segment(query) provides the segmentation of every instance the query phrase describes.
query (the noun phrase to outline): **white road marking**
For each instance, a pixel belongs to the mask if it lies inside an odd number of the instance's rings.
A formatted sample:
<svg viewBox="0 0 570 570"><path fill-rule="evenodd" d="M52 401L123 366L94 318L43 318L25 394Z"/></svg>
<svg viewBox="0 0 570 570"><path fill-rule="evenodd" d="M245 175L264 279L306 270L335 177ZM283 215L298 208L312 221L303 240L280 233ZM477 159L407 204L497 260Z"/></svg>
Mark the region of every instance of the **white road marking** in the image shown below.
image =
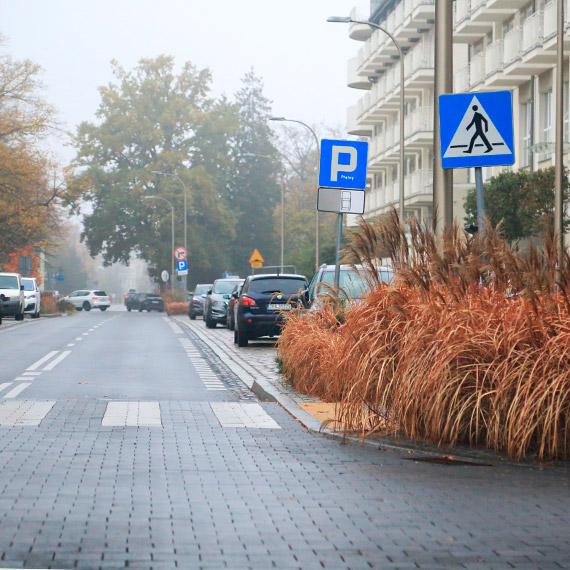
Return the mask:
<svg viewBox="0 0 570 570"><path fill-rule="evenodd" d="M29 367L26 370L31 371L35 370L55 355L60 351L52 351L46 355Z"/></svg>
<svg viewBox="0 0 570 570"><path fill-rule="evenodd" d="M34 379L34 377L24 376L19 376L13 379L15 381L29 381Z"/></svg>
<svg viewBox="0 0 570 570"><path fill-rule="evenodd" d="M250 428L273 429L281 429L279 425L267 414L260 404L254 403L242 403L212 402L210 405L222 427L239 427Z"/></svg>
<svg viewBox="0 0 570 570"><path fill-rule="evenodd" d="M40 372L28 372L26 371L21 374L24 376L34 376L32 377L38 376L42 373Z"/></svg>
<svg viewBox="0 0 570 570"><path fill-rule="evenodd" d="M21 426L38 426L54 405L56 401L41 401L41 402L29 400L13 400L0 402L0 426L6 426L10 427Z"/></svg>
<svg viewBox="0 0 570 570"><path fill-rule="evenodd" d="M10 391L4 395L4 398L14 398L27 388L27 387L31 385L31 383L21 383Z"/></svg>
<svg viewBox="0 0 570 570"><path fill-rule="evenodd" d="M213 371L207 361L202 356L191 341L186 338L179 338L180 341L192 365L208 391L227 391L226 387L223 383Z"/></svg>
<svg viewBox="0 0 570 570"><path fill-rule="evenodd" d="M11 382L7 382L5 383L1 383L0 386L0 391L3 390L8 387L13 383Z"/></svg>
<svg viewBox="0 0 570 570"><path fill-rule="evenodd" d="M79 341L83 340L82 337L78 337L74 340Z"/></svg>
<svg viewBox="0 0 570 570"><path fill-rule="evenodd" d="M64 351L47 365L43 368L44 371L48 371L51 370L64 359L72 352L70 351Z"/></svg>
<svg viewBox="0 0 570 570"><path fill-rule="evenodd" d="M83 333L82 337L83 336L88 336L89 335L88 331L87 333Z"/></svg>
<svg viewBox="0 0 570 570"><path fill-rule="evenodd" d="M102 420L102 426L137 427L162 427L161 418L160 407L158 402L141 402L136 401L132 402L108 402L105 414Z"/></svg>
<svg viewBox="0 0 570 570"><path fill-rule="evenodd" d="M76 345L74 343L70 343L66 345L68 346L66 347L72 347Z"/></svg>

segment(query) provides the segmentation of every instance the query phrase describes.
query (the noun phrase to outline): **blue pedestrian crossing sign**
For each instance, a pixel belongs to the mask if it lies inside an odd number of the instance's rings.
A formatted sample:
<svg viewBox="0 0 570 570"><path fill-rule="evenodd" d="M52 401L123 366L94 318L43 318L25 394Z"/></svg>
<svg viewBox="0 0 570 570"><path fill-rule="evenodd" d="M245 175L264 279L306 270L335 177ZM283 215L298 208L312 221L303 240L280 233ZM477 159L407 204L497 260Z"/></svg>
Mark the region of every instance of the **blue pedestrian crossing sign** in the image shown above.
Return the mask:
<svg viewBox="0 0 570 570"><path fill-rule="evenodd" d="M176 261L177 267L177 271L179 275L186 275L188 272L188 264L186 259L182 260L178 260Z"/></svg>
<svg viewBox="0 0 570 570"><path fill-rule="evenodd" d="M439 99L440 136L442 168L464 168L513 164L515 160L513 126L512 95L510 91L485 92L441 95Z"/></svg>
<svg viewBox="0 0 570 570"><path fill-rule="evenodd" d="M366 189L368 142L322 139L321 144L319 183L319 187L350 189Z"/></svg>

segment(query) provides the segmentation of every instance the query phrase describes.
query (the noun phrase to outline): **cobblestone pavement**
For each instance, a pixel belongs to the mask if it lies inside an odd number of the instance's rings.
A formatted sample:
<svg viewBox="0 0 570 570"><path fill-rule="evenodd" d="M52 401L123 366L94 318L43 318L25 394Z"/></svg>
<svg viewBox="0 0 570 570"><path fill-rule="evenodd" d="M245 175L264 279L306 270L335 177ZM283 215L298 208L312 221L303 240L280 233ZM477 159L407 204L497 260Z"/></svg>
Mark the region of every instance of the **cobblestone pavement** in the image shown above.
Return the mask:
<svg viewBox="0 0 570 570"><path fill-rule="evenodd" d="M15 383L20 369L29 370L24 393L8 400L0 389L0 568L118 569L225 568L234 569L440 569L567 568L570 549L569 472L501 466L439 465L415 461L413 456L344 444L309 433L278 404L244 397L244 388L234 389L234 372L179 326L157 314L120 313L115 315L85 314L7 333L0 345L0 358L16 352L21 360L9 374L0 369L1 383ZM41 349L25 361L31 333L43 335ZM58 361L60 345L68 347L69 355ZM163 363L157 367L157 350ZM211 383L212 372L220 381Z"/></svg>

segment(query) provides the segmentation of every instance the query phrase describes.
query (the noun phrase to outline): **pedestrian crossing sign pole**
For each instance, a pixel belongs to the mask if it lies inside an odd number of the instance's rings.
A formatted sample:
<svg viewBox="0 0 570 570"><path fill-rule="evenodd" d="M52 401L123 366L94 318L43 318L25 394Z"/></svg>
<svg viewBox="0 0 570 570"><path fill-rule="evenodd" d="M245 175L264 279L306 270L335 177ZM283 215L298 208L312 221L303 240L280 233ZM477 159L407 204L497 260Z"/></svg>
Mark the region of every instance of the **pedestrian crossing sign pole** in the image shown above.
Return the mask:
<svg viewBox="0 0 570 570"><path fill-rule="evenodd" d="M484 224L484 210L482 166L512 165L515 161L512 101L512 95L510 91L487 92L452 94L447 94L439 96L439 113L442 168L475 168L478 226L482 231Z"/></svg>

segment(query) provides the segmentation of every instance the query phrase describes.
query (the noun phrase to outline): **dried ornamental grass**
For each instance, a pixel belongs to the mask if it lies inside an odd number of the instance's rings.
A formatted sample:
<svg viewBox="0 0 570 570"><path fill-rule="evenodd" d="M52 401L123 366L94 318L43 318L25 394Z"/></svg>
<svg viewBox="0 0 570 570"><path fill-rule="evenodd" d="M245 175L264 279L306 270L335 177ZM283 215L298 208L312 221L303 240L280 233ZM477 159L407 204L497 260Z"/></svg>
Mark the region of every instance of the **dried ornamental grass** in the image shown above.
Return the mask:
<svg viewBox="0 0 570 570"><path fill-rule="evenodd" d="M346 310L340 323L330 306L314 313L292 315L283 331L278 347L285 371L297 389L333 402L341 401L340 418L345 425L360 425L363 435L380 428L441 444L469 443L507 451L511 457L523 457L530 452L542 458L570 457L570 304L569 300L570 264L567 255L558 261L552 236L547 236L543 250L532 247L526 256L514 250L500 237L500 229L490 228L484 237L472 238L455 229L446 235L443 249L439 247L433 234L412 219L407 233L394 215L374 228L365 222L347 253L350 261L374 270L376 253L381 247L388 250L397 264L397 280L393 287L375 287L366 303Z"/></svg>

